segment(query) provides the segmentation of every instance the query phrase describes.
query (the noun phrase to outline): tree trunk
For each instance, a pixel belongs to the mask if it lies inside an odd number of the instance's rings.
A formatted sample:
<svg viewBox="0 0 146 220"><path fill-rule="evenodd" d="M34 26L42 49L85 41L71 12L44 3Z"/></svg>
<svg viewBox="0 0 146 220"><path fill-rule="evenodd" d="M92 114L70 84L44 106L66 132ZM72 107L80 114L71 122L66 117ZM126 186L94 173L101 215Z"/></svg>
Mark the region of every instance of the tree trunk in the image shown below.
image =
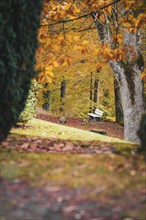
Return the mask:
<svg viewBox="0 0 146 220"><path fill-rule="evenodd" d="M43 109L49 111L50 111L51 103L51 90L46 90L48 91L44 91L43 94L44 101L43 105Z"/></svg>
<svg viewBox="0 0 146 220"><path fill-rule="evenodd" d="M66 80L62 80L60 90L60 112L63 112L64 110L64 101L66 94L66 84L67 84Z"/></svg>
<svg viewBox="0 0 146 220"><path fill-rule="evenodd" d="M66 92L66 80L63 80L61 83L61 89L60 87L61 92L60 96L61 98L65 98Z"/></svg>
<svg viewBox="0 0 146 220"><path fill-rule="evenodd" d="M125 58L121 59L113 60L108 60L113 70L115 77L119 83L122 105L124 116L124 139L128 141L139 143L139 139L137 135L137 129L138 131L141 116L145 109L144 94L144 86L140 76L144 69L144 63L140 48L141 38L140 30L133 32L128 31L124 26L118 26L117 15L117 8L115 5L113 12L115 17L111 17L111 21L107 16L104 22L99 21L100 12L93 14L93 18L102 44L106 43L111 46L111 51L120 47L111 40L114 35L112 35L113 22L116 26L115 30L117 34L120 29L123 36L123 44L126 51ZM122 11L124 17L124 11ZM132 48L132 52L131 49L129 49Z"/></svg>
<svg viewBox="0 0 146 220"><path fill-rule="evenodd" d="M38 46L38 38L37 40L38 29L40 25L40 17L42 6L42 0L30 0L32 1L25 0L21 1L17 0L1 0L0 3L0 68L0 141L4 139L7 135L12 127L15 126L19 118L19 117L25 106L31 84L31 80L35 75L34 67L35 63L35 52Z"/></svg>
<svg viewBox="0 0 146 220"><path fill-rule="evenodd" d="M124 63L120 62L116 62L110 61L111 66L116 76L120 76L116 79L118 79L120 83L120 90L122 105L124 116L124 139L132 142L139 143L139 139L137 135L137 129L138 131L141 116L145 109L144 102L144 94L143 83L140 77L141 70L139 69L137 64L133 65L132 64L130 69Z"/></svg>
<svg viewBox="0 0 146 220"><path fill-rule="evenodd" d="M146 111L142 116L140 123L140 126L138 132L137 132L140 139L141 145L139 149L139 151L143 151L144 152L145 151L146 153Z"/></svg>
<svg viewBox="0 0 146 220"><path fill-rule="evenodd" d="M91 71L90 76L90 107L89 112L92 113L93 112L93 108L92 103L93 105L92 101L93 103L93 74Z"/></svg>
<svg viewBox="0 0 146 220"><path fill-rule="evenodd" d="M114 86L115 100L115 110L116 122L118 123L122 123L123 125L123 111L121 102L121 98L119 85L116 79L114 79Z"/></svg>
<svg viewBox="0 0 146 220"><path fill-rule="evenodd" d="M94 110L96 109L99 101L99 79L97 78L95 78L94 85L94 91L93 102L95 103Z"/></svg>

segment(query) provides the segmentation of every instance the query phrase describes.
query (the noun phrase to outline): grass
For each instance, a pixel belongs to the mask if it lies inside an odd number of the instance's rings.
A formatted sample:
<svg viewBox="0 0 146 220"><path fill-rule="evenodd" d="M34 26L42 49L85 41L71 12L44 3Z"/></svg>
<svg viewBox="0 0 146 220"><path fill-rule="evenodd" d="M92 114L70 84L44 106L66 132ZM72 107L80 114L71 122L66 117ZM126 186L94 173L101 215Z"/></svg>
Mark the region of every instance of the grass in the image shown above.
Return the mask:
<svg viewBox="0 0 146 220"><path fill-rule="evenodd" d="M98 134L97 134L87 131L75 128L57 124L34 118L34 119L28 122L26 128L15 128L11 130L11 133L20 134L20 135L37 136L43 138L54 138L66 140L71 140L90 141L97 141L106 142L121 143L125 143L130 144L130 142L127 142L123 140L116 138L114 138Z"/></svg>
<svg viewBox="0 0 146 220"><path fill-rule="evenodd" d="M27 181L34 187L42 185L47 185L89 190L88 193L82 195L83 197L99 201L105 202L106 204L121 205L129 206L132 201L136 201L137 206L133 209L129 209L124 215L133 218L144 220L145 212L142 205L140 196L145 188L145 163L141 155L136 155L127 154L123 155L105 154L101 155L95 154L76 154L78 155L63 153L65 154L59 154L18 152L12 149L5 149L0 149L1 177L10 180L17 180L21 179ZM69 139L73 141L77 140L84 141L96 141L117 143L117 150L121 151L128 146L132 149L132 144L116 138L108 137L79 129L56 124L37 119L34 119L28 123L25 129L17 128L12 129L11 133L18 135L37 136L43 138L54 138L67 140Z"/></svg>
<svg viewBox="0 0 146 220"><path fill-rule="evenodd" d="M67 154L58 154L36 153L20 153L16 151L12 150L1 149L1 175L8 179L12 179L21 178L27 180L31 180L32 184L40 185L47 181L61 185L77 188L80 187L92 187L96 188L104 185L106 188L110 188L111 193L114 189L121 190L124 188L129 187L131 188L135 186L145 182L145 175L144 171L145 167L144 161L142 161L140 157L135 158L136 160L135 162L132 157L125 157L118 155L91 155L81 154L77 155ZM111 187L115 185L115 189Z"/></svg>
<svg viewBox="0 0 146 220"><path fill-rule="evenodd" d="M131 156L112 155L98 155L80 154L76 155L72 154L59 154L37 153L26 153L28 152L21 153L14 150L0 149L1 156L0 160L1 166L1 177L10 180L24 180L34 187L45 185L78 189L86 189L88 193L82 195L83 198L103 202L111 205L111 203L120 205L124 202L128 207L133 198L139 205L140 199L139 195L142 195L142 190L144 190L145 184L145 164L143 158L138 156L134 158ZM142 217L139 219L144 220L144 216L145 210L137 208L136 209L128 212L127 216L136 217Z"/></svg>

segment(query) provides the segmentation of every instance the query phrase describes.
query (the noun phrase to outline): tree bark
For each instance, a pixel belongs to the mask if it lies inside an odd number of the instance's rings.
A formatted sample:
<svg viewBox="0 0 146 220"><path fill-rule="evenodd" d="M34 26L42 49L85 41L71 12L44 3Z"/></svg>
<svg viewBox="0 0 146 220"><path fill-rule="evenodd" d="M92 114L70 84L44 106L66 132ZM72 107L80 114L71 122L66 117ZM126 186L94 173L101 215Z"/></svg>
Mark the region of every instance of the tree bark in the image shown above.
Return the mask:
<svg viewBox="0 0 146 220"><path fill-rule="evenodd" d="M91 71L90 76L90 107L89 112L92 113L93 111L93 104L92 106L93 102L92 104L93 100L93 74Z"/></svg>
<svg viewBox="0 0 146 220"><path fill-rule="evenodd" d="M97 78L95 78L94 85L94 92L93 101L95 104L94 111L96 109L99 101L99 79Z"/></svg>
<svg viewBox="0 0 146 220"><path fill-rule="evenodd" d="M114 79L114 87L115 101L115 110L116 122L118 123L122 123L123 125L123 111L121 102L121 98L119 85L116 79Z"/></svg>
<svg viewBox="0 0 146 220"><path fill-rule="evenodd" d="M66 84L67 84L66 80L63 79L61 83L60 92L60 112L63 112L64 110L64 101L66 94Z"/></svg>
<svg viewBox="0 0 146 220"><path fill-rule="evenodd" d="M124 116L124 139L128 141L139 143L139 139L137 135L137 129L138 131L141 116L145 109L144 100L144 89L142 79L141 81L140 75L141 71L137 64L133 65L131 63L131 67L130 69L123 63L110 61L110 64L116 76L120 83L120 90L122 105Z"/></svg>
<svg viewBox="0 0 146 220"><path fill-rule="evenodd" d="M124 139L131 142L140 143L139 139L137 135L137 129L138 131L141 116L145 109L144 94L144 86L140 76L144 69L144 61L142 56L140 47L141 39L140 31L135 32L131 32L124 28L125 27L120 27L123 35L123 43L124 47L127 51L126 54L126 58L122 60L110 60L109 62L112 69L115 77L119 84L122 105L124 116ZM111 46L111 50L120 47L112 41L112 28L110 28L110 21L106 16L106 21L104 22L99 21L98 17L100 14L98 12L97 16L93 15L95 23L102 45L106 42ZM115 31L119 31L119 28L117 20L117 9L115 6L114 11L115 11L114 18L112 18L112 24L118 25L117 26ZM134 48L131 52L130 48ZM114 24L113 19L116 19ZM124 10L123 12L122 11L124 17Z"/></svg>
<svg viewBox="0 0 146 220"><path fill-rule="evenodd" d="M44 91L43 94L44 101L43 105L43 109L49 111L50 111L51 103L51 90L46 90L48 91Z"/></svg>

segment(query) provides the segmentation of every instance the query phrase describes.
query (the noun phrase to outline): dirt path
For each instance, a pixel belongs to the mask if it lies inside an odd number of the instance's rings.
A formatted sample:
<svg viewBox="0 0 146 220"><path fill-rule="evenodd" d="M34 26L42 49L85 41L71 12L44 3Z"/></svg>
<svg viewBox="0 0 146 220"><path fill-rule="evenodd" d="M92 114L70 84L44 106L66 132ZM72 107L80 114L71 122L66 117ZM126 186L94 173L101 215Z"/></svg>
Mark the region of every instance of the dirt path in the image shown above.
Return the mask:
<svg viewBox="0 0 146 220"><path fill-rule="evenodd" d="M1 180L1 208L2 212L1 214L2 220L141 220L135 216L128 218L126 213L133 212L133 208L137 213L140 213L141 209L144 209L144 202L138 198L136 198L134 193L130 195L123 195L123 197L119 199L118 203L114 198L109 198L112 199L111 204L109 202L107 197L107 202L101 202L98 196L94 199L89 199L87 194L91 194L91 190L79 189L72 189L55 186L50 185L42 187L32 187L26 182L17 179L15 180ZM105 189L97 189L97 195Z"/></svg>

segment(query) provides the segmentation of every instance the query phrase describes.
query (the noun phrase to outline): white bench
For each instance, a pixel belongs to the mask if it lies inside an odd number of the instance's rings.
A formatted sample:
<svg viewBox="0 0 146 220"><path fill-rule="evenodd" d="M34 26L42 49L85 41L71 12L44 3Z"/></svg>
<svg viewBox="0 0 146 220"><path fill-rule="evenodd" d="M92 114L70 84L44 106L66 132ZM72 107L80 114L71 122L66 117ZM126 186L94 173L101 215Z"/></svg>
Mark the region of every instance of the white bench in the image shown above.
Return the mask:
<svg viewBox="0 0 146 220"><path fill-rule="evenodd" d="M89 119L100 120L100 119L103 115L103 111L99 110L100 109L95 109L95 112L93 113L86 113L89 115Z"/></svg>

